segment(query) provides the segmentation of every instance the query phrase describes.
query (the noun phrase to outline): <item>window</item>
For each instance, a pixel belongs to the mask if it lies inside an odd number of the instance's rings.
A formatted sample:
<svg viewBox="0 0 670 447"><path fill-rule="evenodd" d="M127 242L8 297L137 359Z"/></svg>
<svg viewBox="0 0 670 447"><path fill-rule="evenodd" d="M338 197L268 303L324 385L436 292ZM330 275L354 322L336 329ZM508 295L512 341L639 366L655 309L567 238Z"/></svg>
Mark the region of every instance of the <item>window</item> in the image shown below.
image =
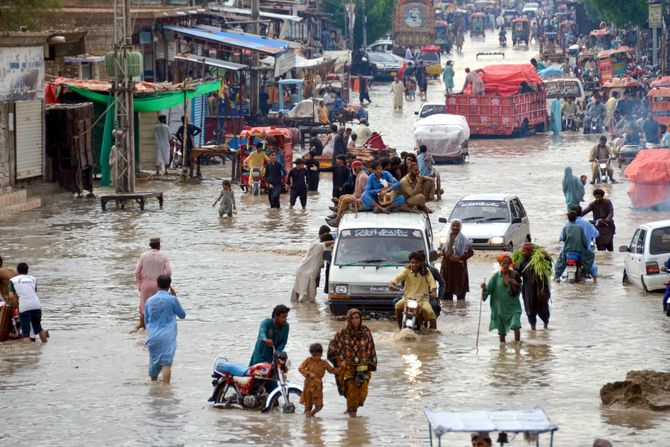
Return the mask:
<svg viewBox="0 0 670 447"><path fill-rule="evenodd" d="M646 235L646 230L642 229L641 228L638 239L636 243L635 253L638 254L644 254L645 241Z"/></svg>
<svg viewBox="0 0 670 447"><path fill-rule="evenodd" d="M463 223L472 222L486 222L490 221L507 222L511 221L508 209L508 205L506 201L487 200L468 200L458 202L451 214L449 220L460 219Z"/></svg>
<svg viewBox="0 0 670 447"><path fill-rule="evenodd" d="M420 250L426 250L422 231L418 230L387 228L363 228L342 231L338 238L338 244L334 264L338 266L377 266L407 264L409 253ZM425 253L427 261L429 255Z"/></svg>
<svg viewBox="0 0 670 447"><path fill-rule="evenodd" d="M511 209L512 218L521 218L521 215L518 204L518 200L514 199L510 201L510 211Z"/></svg>
<svg viewBox="0 0 670 447"><path fill-rule="evenodd" d="M631 240L631 242L628 248L629 253L635 253L635 248L637 245L637 241L639 237L641 230L637 229L633 236Z"/></svg>
<svg viewBox="0 0 670 447"><path fill-rule="evenodd" d="M656 229L651 232L650 243L650 254L653 255L665 254L670 253L670 227L665 227Z"/></svg>

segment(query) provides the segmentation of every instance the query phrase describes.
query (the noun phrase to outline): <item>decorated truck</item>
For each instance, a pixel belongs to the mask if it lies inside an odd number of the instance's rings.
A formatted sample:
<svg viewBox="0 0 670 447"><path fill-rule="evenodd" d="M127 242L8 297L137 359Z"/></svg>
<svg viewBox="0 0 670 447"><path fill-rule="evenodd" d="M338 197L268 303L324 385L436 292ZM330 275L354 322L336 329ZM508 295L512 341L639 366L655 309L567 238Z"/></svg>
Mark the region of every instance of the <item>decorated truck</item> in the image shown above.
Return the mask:
<svg viewBox="0 0 670 447"><path fill-rule="evenodd" d="M485 95L473 95L470 87L459 94L449 94L446 99L446 113L465 116L470 129L471 136L525 136L544 129L547 117L546 102L546 96L541 79L537 75L531 64L502 64L485 67L477 72L485 84Z"/></svg>
<svg viewBox="0 0 670 447"><path fill-rule="evenodd" d="M395 9L395 16L393 24L393 32L392 36L394 52L403 57L407 47L415 48L427 45L434 45L436 40L435 21L435 11L432 0L399 0Z"/></svg>

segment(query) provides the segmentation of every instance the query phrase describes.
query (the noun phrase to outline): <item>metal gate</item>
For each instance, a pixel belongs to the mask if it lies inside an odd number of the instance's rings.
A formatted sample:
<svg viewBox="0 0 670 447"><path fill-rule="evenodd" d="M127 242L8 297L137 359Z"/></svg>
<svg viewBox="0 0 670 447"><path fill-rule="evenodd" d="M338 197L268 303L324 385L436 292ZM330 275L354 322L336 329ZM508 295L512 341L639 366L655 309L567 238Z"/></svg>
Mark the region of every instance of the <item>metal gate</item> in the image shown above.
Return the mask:
<svg viewBox="0 0 670 447"><path fill-rule="evenodd" d="M43 174L43 116L42 103L39 99L32 101L15 101L16 169L16 180L42 176Z"/></svg>

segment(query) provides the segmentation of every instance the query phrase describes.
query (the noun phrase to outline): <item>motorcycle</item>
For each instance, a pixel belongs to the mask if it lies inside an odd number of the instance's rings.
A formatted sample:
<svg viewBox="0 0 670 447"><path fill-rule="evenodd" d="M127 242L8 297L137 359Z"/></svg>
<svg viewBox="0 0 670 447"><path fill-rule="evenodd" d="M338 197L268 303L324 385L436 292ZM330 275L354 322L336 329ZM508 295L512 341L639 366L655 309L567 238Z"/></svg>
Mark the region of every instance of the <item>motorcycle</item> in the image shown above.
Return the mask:
<svg viewBox="0 0 670 447"><path fill-rule="evenodd" d="M499 36L499 43L500 47L506 48L506 36Z"/></svg>
<svg viewBox="0 0 670 447"><path fill-rule="evenodd" d="M568 115L570 116L566 116L563 120L563 125L562 123L563 130L577 131L578 130L577 121L576 121L574 116L572 115Z"/></svg>
<svg viewBox="0 0 670 447"><path fill-rule="evenodd" d="M594 163L597 163L596 179L596 183L610 183L611 179L608 171L608 167L610 163L610 159L609 156L606 160L602 160L596 159Z"/></svg>
<svg viewBox="0 0 670 447"><path fill-rule="evenodd" d="M594 119L589 115L585 115L583 126L584 130L584 134L595 133L602 133L604 125L604 118L602 115L597 117L598 118Z"/></svg>
<svg viewBox="0 0 670 447"><path fill-rule="evenodd" d="M252 195L257 196L261 195L260 194L261 186L261 182L260 178L261 174L261 169L259 168L253 168L251 172L252 180Z"/></svg>
<svg viewBox="0 0 670 447"><path fill-rule="evenodd" d="M581 254L574 252L569 252L565 254L566 258L566 267L564 275L564 279L569 283L575 283L580 282L586 279L587 275L585 271L583 263L581 261Z"/></svg>
<svg viewBox="0 0 670 447"><path fill-rule="evenodd" d="M404 289L398 287L396 290L402 293L405 298L405 304L403 310L401 327L404 329L406 328L414 331L418 331L423 328L429 328L429 322L422 319L422 304L423 300L430 300L430 294L425 293L419 298L404 296Z"/></svg>
<svg viewBox="0 0 670 447"><path fill-rule="evenodd" d="M225 357L217 357L211 377L214 389L209 401L213 403L213 408L232 408L268 412L277 407L281 409L283 413L295 413L295 405L290 399L300 397L302 393L302 387L287 381L289 365L286 353L273 353L273 363L264 362L250 366L229 362ZM276 384L274 388L270 385Z"/></svg>

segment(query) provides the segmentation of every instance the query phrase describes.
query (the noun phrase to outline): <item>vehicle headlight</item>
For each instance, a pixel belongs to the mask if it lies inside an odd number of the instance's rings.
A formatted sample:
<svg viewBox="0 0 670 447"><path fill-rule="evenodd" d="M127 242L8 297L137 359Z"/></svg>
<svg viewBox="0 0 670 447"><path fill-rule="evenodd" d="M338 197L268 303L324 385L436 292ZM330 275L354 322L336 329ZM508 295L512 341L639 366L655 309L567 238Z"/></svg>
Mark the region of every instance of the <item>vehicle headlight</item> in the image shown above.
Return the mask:
<svg viewBox="0 0 670 447"><path fill-rule="evenodd" d="M494 245L500 245L504 244L504 238L502 237L494 237L490 239L490 243Z"/></svg>
<svg viewBox="0 0 670 447"><path fill-rule="evenodd" d="M334 290L336 294L341 295L347 295L348 293L348 286L343 284L339 284L335 286Z"/></svg>
<svg viewBox="0 0 670 447"><path fill-rule="evenodd" d="M385 68L384 67L384 65L382 64L375 64L376 68L381 69Z"/></svg>
<svg viewBox="0 0 670 447"><path fill-rule="evenodd" d="M442 244L446 244L448 241L448 237L446 236L441 236L439 240L439 243Z"/></svg>

